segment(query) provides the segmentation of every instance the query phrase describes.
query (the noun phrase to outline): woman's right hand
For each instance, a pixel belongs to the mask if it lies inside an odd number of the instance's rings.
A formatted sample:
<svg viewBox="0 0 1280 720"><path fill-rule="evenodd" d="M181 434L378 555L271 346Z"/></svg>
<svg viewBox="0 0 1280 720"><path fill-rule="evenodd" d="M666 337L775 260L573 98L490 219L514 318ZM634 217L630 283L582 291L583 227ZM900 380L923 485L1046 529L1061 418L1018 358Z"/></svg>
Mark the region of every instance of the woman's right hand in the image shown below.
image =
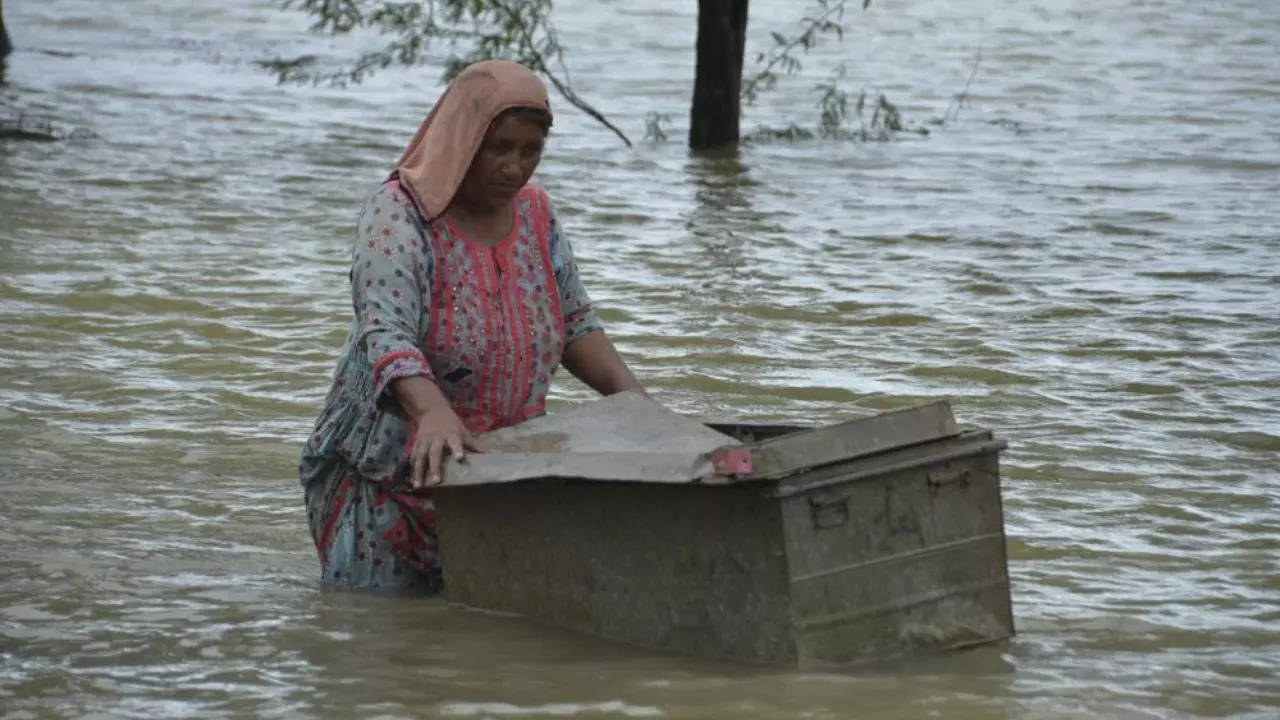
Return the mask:
<svg viewBox="0 0 1280 720"><path fill-rule="evenodd" d="M414 490L441 484L443 480L443 466L446 449L459 462L465 461L465 451L483 452L483 448L473 440L471 434L453 410L447 406L432 409L418 416L416 433L411 458L412 463L411 486Z"/></svg>

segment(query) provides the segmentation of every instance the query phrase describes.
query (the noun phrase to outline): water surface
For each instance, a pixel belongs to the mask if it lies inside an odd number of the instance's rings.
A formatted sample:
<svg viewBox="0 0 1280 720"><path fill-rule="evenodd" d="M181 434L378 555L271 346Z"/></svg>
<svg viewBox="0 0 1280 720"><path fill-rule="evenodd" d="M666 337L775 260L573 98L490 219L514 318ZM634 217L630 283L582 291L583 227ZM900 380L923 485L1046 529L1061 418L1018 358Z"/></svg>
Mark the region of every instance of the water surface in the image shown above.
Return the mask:
<svg viewBox="0 0 1280 720"><path fill-rule="evenodd" d="M0 142L0 711L4 717L814 717L1078 718L1274 717L1280 710L1280 472L1280 212L1280 4L1170 2L892 3L850 16L848 39L807 57L804 72L748 110L746 128L816 122L812 85L845 61L853 86L886 93L914 124L942 116L982 53L967 105L946 125L890 143L761 142L720 157L691 157L678 141L628 150L563 102L541 177L557 201L611 335L659 400L683 412L709 417L811 424L947 396L963 421L989 426L1012 443L1004 458L1005 504L1018 636L1010 643L937 658L836 673L780 672L653 654L425 600L319 591L295 474L296 452L318 409L350 312L345 275L354 215L439 93L435 68L384 72L357 89L276 87L255 61L313 53L329 63L374 40L310 38L305 17L258 0L188 3L68 1L6 5L15 52L0 94L4 112L41 114L74 138L54 143ZM674 136L683 131L692 81L693 4L671 0L631 3L560 0L558 18L577 88L636 136L648 111L670 114ZM799 17L800 5L753 3L751 48ZM590 397L581 385L560 381L555 406Z"/></svg>

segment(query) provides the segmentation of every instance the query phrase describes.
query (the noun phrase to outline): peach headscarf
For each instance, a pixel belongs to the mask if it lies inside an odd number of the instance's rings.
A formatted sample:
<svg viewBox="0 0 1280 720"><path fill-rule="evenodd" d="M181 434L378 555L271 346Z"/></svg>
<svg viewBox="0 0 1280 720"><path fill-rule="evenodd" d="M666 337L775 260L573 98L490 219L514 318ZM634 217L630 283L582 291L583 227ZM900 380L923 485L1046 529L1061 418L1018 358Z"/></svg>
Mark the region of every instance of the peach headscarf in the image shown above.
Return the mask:
<svg viewBox="0 0 1280 720"><path fill-rule="evenodd" d="M548 95L544 85L529 69L517 63L503 60L488 60L475 63L462 70L441 96L396 165L396 170L400 184L413 199L425 220L432 220L444 213L459 187L491 123L501 111L517 107L537 108L550 113Z"/></svg>

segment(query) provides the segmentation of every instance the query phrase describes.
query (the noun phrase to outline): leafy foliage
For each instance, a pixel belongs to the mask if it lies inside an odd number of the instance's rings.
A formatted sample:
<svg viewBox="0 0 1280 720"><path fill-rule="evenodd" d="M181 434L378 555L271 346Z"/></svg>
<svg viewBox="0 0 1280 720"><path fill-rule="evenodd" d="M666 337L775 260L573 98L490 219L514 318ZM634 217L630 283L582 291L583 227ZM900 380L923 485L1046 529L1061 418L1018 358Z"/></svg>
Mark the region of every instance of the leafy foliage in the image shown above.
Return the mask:
<svg viewBox="0 0 1280 720"><path fill-rule="evenodd" d="M780 75L794 75L802 69L802 62L797 56L797 52L808 53L823 36L834 36L838 39L844 39L843 21L848 0L818 0L813 12L802 19L802 30L792 38L775 31L771 33L774 46L756 54L755 62L762 67L754 74L744 79L741 92L743 101L747 104L753 104L760 92L775 87ZM871 0L854 0L860 2L864 11L869 7Z"/></svg>
<svg viewBox="0 0 1280 720"><path fill-rule="evenodd" d="M897 133L908 131L927 136L928 130L922 127L908 126L904 123L900 110L882 93L870 98L866 90L860 91L850 112L850 95L839 87L847 72L846 67L842 64L828 81L817 84L816 88L821 94L818 104L820 111L819 135L827 139L843 139L863 141L888 141ZM857 124L856 128L850 126L855 119Z"/></svg>
<svg viewBox="0 0 1280 720"><path fill-rule="evenodd" d="M376 71L396 65L418 65L444 61L443 81L450 81L464 67L479 60L497 58L516 61L538 72L570 103L603 124L630 146L630 138L574 91L564 57L564 49L550 20L554 0L281 0L285 6L300 9L313 17L312 31L337 35L368 29L390 39L384 47L359 55L351 65L324 71L312 55L290 60L276 59L260 63L284 82L345 85L359 82ZM869 141L886 140L903 131L927 134L926 128L905 125L899 109L882 94L871 96L864 89L855 96L842 88L848 72L842 64L828 80L817 84L819 120L816 132L792 123L783 129L758 128L747 140L797 140L815 138ZM781 77L798 73L804 68L801 57L826 38L844 39L846 9L853 3L865 11L872 0L814 0L816 5L806 14L794 36L772 31L772 46L754 56L759 69L742 80L741 98L751 105L759 94L775 86ZM650 111L645 118L645 139L654 142L666 142L670 116ZM953 120L966 99L970 80L947 113Z"/></svg>
<svg viewBox="0 0 1280 720"><path fill-rule="evenodd" d="M646 113L645 122L645 140L655 143L663 143L668 139L667 128L671 120L670 115L653 111Z"/></svg>
<svg viewBox="0 0 1280 720"><path fill-rule="evenodd" d="M882 94L870 99L865 90L860 91L850 110L850 93L841 87L847 76L847 67L841 64L828 80L814 86L818 93L819 123L816 133L793 123L784 128L759 128L747 137L750 141L801 140L814 138L868 141L886 141L905 129L928 135L925 128L905 126L898 108ZM816 0L816 7L803 18L800 31L792 37L772 31L773 46L755 56L761 69L743 81L742 98L748 104L753 103L760 92L774 87L781 75L794 75L804 68L799 55L811 51L823 37L844 38L844 20L848 0ZM872 0L854 0L865 12Z"/></svg>
<svg viewBox="0 0 1280 720"><path fill-rule="evenodd" d="M485 59L505 59L518 62L542 74L568 102L605 125L630 146L627 136L574 91L563 57L564 50L549 19L553 0L284 0L285 7L299 8L313 17L312 31L340 35L366 28L392 38L384 48L361 54L351 66L329 71L316 70L312 63L291 64L282 62L274 69L280 82L345 84L358 83L373 72L394 65L421 65L429 60L428 51L443 52L445 62L444 81L449 81L468 64Z"/></svg>

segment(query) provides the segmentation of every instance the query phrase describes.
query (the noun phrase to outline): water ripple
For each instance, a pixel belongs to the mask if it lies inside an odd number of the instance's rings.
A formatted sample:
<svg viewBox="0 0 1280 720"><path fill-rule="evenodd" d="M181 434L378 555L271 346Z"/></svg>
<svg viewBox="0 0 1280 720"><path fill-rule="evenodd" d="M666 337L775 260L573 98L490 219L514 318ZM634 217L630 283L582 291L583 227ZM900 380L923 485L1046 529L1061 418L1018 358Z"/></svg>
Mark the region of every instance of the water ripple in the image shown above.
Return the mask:
<svg viewBox="0 0 1280 720"><path fill-rule="evenodd" d="M256 61L311 53L330 66L369 39L308 36L305 17L259 0L192 6L143 1L126 17L87 0L8 7L16 41L0 104L52 117L77 133L64 143L0 144L0 511L0 700L7 716L405 717L409 716L846 717L851 706L865 717L1273 717L1280 703L1272 672L1280 645L1280 520L1280 381L1276 223L1279 4L1263 0L1223 4L901 3L852 15L848 41L815 47L801 73L745 110L744 130L817 121L811 88L843 61L872 95L884 91L913 123L941 116L983 52L969 97L956 120L894 143L758 142L719 156L691 157L678 142L626 149L562 103L540 178L551 190L609 332L661 402L693 415L808 424L950 397L962 420L991 427L1012 443L1001 460L1018 638L1004 646L852 672L785 673L659 656L433 602L318 591L294 468L349 321L346 269L354 215L438 93L435 67L382 72L355 89L275 87ZM679 2L597 4L563 0L556 7L578 90L637 135L647 111L687 116L695 6ZM800 20L802 5L753 3L749 47L768 47L769 31ZM568 378L554 388L553 409L591 395Z"/></svg>

